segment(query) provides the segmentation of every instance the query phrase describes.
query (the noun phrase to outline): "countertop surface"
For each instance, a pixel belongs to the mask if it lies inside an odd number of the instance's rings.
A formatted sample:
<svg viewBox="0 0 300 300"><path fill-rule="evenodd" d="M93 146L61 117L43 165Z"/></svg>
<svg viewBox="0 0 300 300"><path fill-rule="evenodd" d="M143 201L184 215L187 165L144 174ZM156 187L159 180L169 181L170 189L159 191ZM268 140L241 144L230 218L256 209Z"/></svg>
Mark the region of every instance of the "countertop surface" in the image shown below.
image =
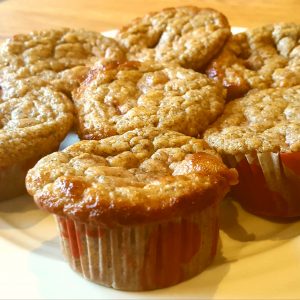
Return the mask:
<svg viewBox="0 0 300 300"><path fill-rule="evenodd" d="M0 40L17 33L26 32L34 30L55 27L63 27L85 28L98 31L104 31L121 27L137 16L141 16L150 11L155 11L167 7L186 5L196 5L200 7L212 7L224 13L228 18L232 26L239 26L252 28L269 23L285 21L300 23L300 0L294 0L199 0L190 1L178 0L102 0L8 0L0 0Z"/></svg>

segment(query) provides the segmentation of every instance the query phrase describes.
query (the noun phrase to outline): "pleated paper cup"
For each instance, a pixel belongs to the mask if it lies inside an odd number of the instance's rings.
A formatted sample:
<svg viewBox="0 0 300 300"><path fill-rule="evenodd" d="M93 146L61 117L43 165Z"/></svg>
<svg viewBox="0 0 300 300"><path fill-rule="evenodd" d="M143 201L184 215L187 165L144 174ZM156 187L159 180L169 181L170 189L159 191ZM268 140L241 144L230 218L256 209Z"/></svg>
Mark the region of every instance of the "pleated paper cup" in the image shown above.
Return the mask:
<svg viewBox="0 0 300 300"><path fill-rule="evenodd" d="M87 279L99 284L117 289L135 291L161 288L173 285L195 276L205 269L212 261L216 253L219 231L219 202L217 201L200 211L184 216L175 218L162 222L133 226L122 226L110 228L78 222L65 217L56 216L61 239L61 243L64 254L72 268L81 274Z"/></svg>
<svg viewBox="0 0 300 300"><path fill-rule="evenodd" d="M223 157L228 166L234 167L238 170L239 176L239 184L232 188L232 195L239 201L243 208L254 214L267 217L295 217L300 216L300 151L293 153L260 153L244 155L227 155Z"/></svg>

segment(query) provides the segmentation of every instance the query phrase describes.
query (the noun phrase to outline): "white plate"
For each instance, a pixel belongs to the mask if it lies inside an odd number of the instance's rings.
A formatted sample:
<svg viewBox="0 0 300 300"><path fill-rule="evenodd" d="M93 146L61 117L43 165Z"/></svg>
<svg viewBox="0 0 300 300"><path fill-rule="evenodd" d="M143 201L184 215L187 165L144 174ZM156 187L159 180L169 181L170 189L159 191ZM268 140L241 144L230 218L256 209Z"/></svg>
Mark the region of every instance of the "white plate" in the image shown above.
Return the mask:
<svg viewBox="0 0 300 300"><path fill-rule="evenodd" d="M222 204L221 235L221 242L217 256L213 264L200 275L188 281L169 288L149 292L135 293L122 292L99 286L85 280L71 270L63 258L59 248L59 243L55 225L53 218L46 213L38 210L30 197L23 196L18 198L0 203L0 297L7 299L86 299L133 299L172 298L183 299L187 298L238 299L267 299L271 298L284 299L300 298L300 237L296 237L300 232L300 221L289 223L275 223L256 217L245 212L233 201L226 199Z"/></svg>
<svg viewBox="0 0 300 300"><path fill-rule="evenodd" d="M0 203L0 298L5 299L111 299L151 299L156 298L189 299L193 298L200 299L300 299L300 232L300 221L281 223L262 219L249 214L242 210L237 203L227 199L222 202L220 244L219 250L213 264L200 275L192 279L172 287L155 291L134 293L123 292L99 286L87 281L71 270L64 260L59 248L59 243L55 224L52 217L46 213L38 210L30 197L24 196ZM63 147L76 140L76 136L72 135L64 142Z"/></svg>

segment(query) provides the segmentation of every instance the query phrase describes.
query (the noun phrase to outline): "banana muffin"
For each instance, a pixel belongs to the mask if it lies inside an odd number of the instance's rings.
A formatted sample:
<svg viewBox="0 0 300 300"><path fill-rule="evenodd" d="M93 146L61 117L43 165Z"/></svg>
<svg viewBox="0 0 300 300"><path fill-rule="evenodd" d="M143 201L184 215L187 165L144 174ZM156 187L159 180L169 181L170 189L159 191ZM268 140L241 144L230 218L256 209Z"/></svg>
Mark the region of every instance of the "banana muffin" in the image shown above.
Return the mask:
<svg viewBox="0 0 300 300"><path fill-rule="evenodd" d="M73 123L73 107L71 102L64 94L54 91L51 88L46 87L34 90L19 98L12 98L7 101L0 102L0 200L2 200L25 193L25 176L28 170L43 156L57 150L60 143L66 135Z"/></svg>
<svg viewBox="0 0 300 300"><path fill-rule="evenodd" d="M217 11L209 8L200 8L192 6L185 6L181 7L171 8L164 9L158 12L150 13L141 18L136 19L126 26L121 29L117 36L119 43L128 51L127 58L130 60L151 60L178 64L184 67L199 70L204 66L220 51L224 44L231 34L229 23L224 15Z"/></svg>
<svg viewBox="0 0 300 300"><path fill-rule="evenodd" d="M69 96L72 90L78 86L88 70L88 66L99 59L104 60L117 60L122 61L125 57L125 53L115 40L103 36L99 33L82 30L64 28L62 29L54 29L32 32L28 34L18 34L6 40L0 47L0 85L2 88L2 99L8 99L14 97L22 97L33 88L51 85L55 89L65 93Z"/></svg>
<svg viewBox="0 0 300 300"><path fill-rule="evenodd" d="M81 141L60 152L54 153L41 159L34 168L29 171L26 180L27 189L39 207L55 214L59 227L63 250L72 268L80 273L86 278L100 284L123 290L144 290L160 288L175 284L198 274L211 262L215 254L218 240L219 202L229 190L230 186L237 183L237 170L227 168L216 154L204 141L170 131L164 131L152 128L144 128L128 132L122 135L110 137L99 141Z"/></svg>
<svg viewBox="0 0 300 300"><path fill-rule="evenodd" d="M91 70L79 89L74 92L73 98L77 109L79 134L82 139L99 139L117 134L121 134L134 129L149 126L176 131L187 135L196 137L204 131L210 123L214 121L222 111L224 106L224 91L221 85L217 84L205 75L179 66L130 61L125 63L112 62L104 64L98 64Z"/></svg>
<svg viewBox="0 0 300 300"><path fill-rule="evenodd" d="M0 47L0 152L3 157L0 163L0 185L1 199L12 197L25 191L25 173L42 156L56 150L63 139L73 124L73 110L72 105L66 96L71 97L71 93L83 79L90 65L98 60L103 61L112 59L122 61L126 55L117 42L98 33L81 30L70 29L64 28L38 31L27 34L20 34L6 40Z"/></svg>
<svg viewBox="0 0 300 300"><path fill-rule="evenodd" d="M221 117L205 132L204 137L208 144L218 151L228 165L237 169L239 173L239 183L233 190L235 196L242 206L254 214L276 217L291 217L300 216L300 203L299 199L300 191L300 95L300 85L289 88L274 88L253 92L242 98L231 101L225 106L225 110Z"/></svg>
<svg viewBox="0 0 300 300"><path fill-rule="evenodd" d="M227 96L228 100L240 97L246 94L250 89L263 89L275 87L292 87L300 84L300 25L291 23L278 23L258 28L237 34L231 37L224 47L220 54L210 63L206 70L207 75L222 83L227 89Z"/></svg>

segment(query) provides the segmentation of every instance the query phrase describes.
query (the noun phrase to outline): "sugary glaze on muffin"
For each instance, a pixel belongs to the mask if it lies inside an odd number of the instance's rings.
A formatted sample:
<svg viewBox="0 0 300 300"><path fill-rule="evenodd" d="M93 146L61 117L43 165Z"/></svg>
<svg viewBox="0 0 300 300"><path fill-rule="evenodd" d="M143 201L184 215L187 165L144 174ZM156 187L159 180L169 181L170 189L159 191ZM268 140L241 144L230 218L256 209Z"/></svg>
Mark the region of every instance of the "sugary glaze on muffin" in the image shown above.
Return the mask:
<svg viewBox="0 0 300 300"><path fill-rule="evenodd" d="M232 36L226 44L221 52L210 64L207 68L206 72L208 76L222 83L228 90L227 96L229 100L240 97L247 93L251 89L262 89L274 87L291 87L300 84L300 25L291 23L278 23L254 29Z"/></svg>
<svg viewBox="0 0 300 300"><path fill-rule="evenodd" d="M73 107L70 101L64 94L54 91L50 87L45 87L27 93L25 96L18 98L12 98L1 103L0 100L0 169L6 168L11 166L33 158L39 159L41 155L44 155L58 148L60 142L65 136L70 129L73 123Z"/></svg>
<svg viewBox="0 0 300 300"><path fill-rule="evenodd" d="M79 135L84 139L98 139L126 132L133 129L148 126L172 130L192 136L197 136L206 129L209 124L215 120L222 111L224 104L223 88L204 75L189 69L185 69L178 66L164 65L153 63L143 63L130 61L121 64L114 62L97 66L91 71L74 96L74 101L77 108L79 123Z"/></svg>
<svg viewBox="0 0 300 300"><path fill-rule="evenodd" d="M300 86L288 88L274 88L253 92L242 98L231 101L225 107L224 114L214 123L210 127L204 134L204 139L214 148L219 152L225 154L239 154L271 152L295 152L300 151Z"/></svg>
<svg viewBox="0 0 300 300"><path fill-rule="evenodd" d="M37 31L27 34L18 34L6 40L0 47L0 84L3 90L2 95L3 100L13 97L21 97L33 88L50 85L57 90L69 94L74 88L78 86L83 77L86 73L89 65L99 59L104 59L123 60L125 55L124 52L115 40L103 36L99 33L89 31L64 28L62 29L56 29Z"/></svg>
<svg viewBox="0 0 300 300"><path fill-rule="evenodd" d="M185 6L181 7L164 9L158 12L150 13L141 18L136 19L126 26L121 29L117 36L117 40L128 50L128 59L133 60L153 60L165 62L172 62L187 68L198 70L208 63L211 58L219 52L230 35L230 27L225 16L219 12L209 8L200 8L192 6Z"/></svg>
<svg viewBox="0 0 300 300"><path fill-rule="evenodd" d="M49 212L85 222L107 225L143 223L167 219L172 217L181 216L196 209L202 209L208 205L222 198L229 189L230 185L237 184L237 175L235 169L228 169L204 141L170 131L163 131L152 128L131 131L119 136L115 136L97 141L82 141L69 147L62 152L54 153L40 160L36 166L29 171L26 180L27 189L39 206Z"/></svg>

